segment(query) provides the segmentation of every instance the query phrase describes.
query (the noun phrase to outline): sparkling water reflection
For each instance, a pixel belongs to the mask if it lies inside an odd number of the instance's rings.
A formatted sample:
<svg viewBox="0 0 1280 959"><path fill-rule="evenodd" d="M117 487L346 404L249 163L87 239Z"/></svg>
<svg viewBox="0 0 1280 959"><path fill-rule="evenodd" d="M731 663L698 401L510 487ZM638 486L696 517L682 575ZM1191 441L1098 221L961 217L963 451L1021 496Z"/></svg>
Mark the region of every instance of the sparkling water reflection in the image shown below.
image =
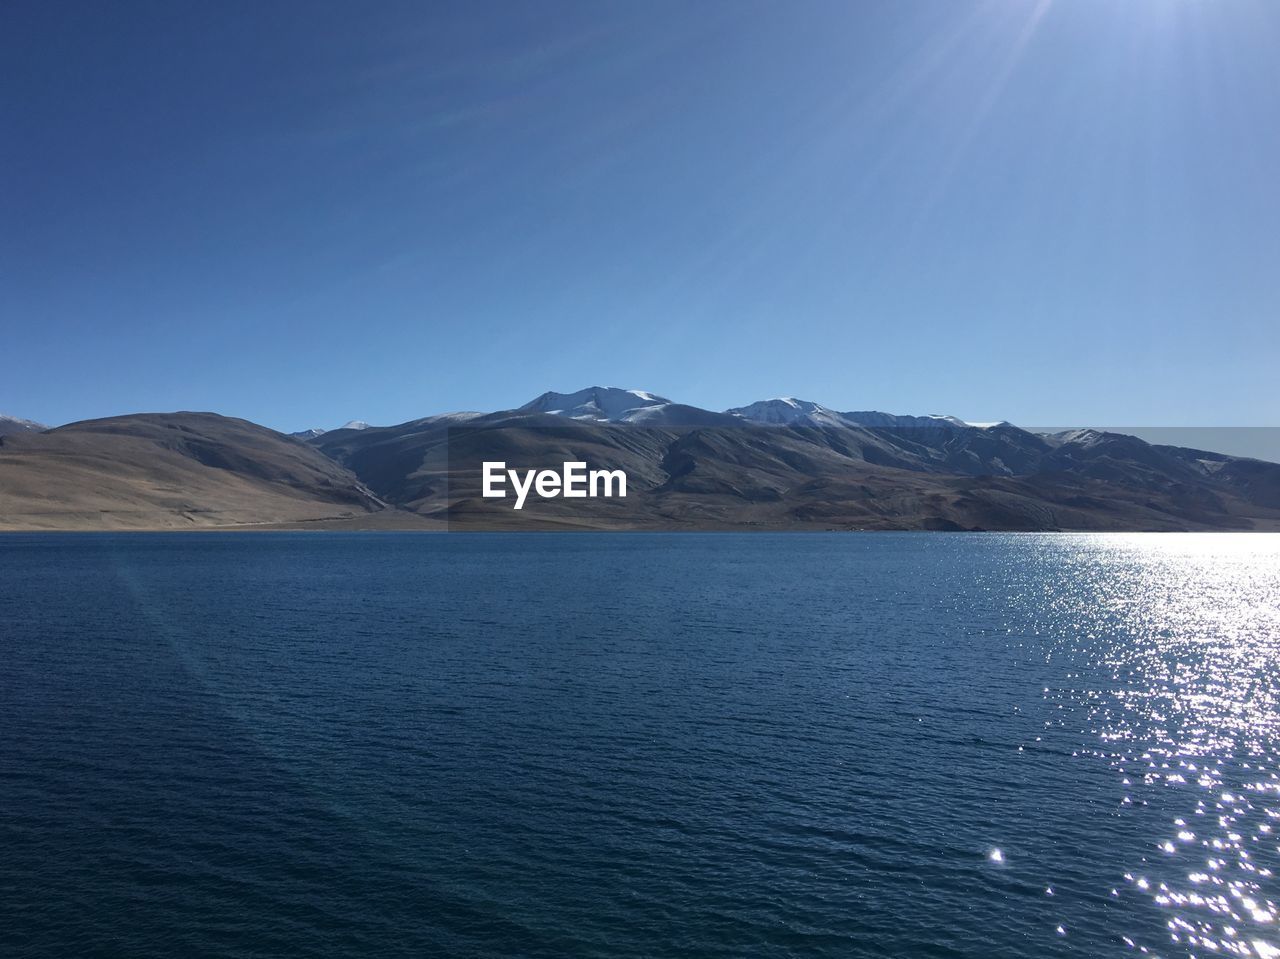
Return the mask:
<svg viewBox="0 0 1280 959"><path fill-rule="evenodd" d="M1280 709L1276 700L1280 671L1280 546L1275 537L1242 535L1165 536L1105 536L1080 538L1074 551L1055 550L1032 561L1053 565L1057 582L1073 584L1048 596L1023 595L1023 609L1037 611L1041 629L1058 644L1057 654L1082 667L1065 688L1044 690L1047 701L1084 709L1090 731L1101 740L1095 754L1111 766L1124 789L1119 802L1129 830L1151 837L1151 853L1130 864L1123 876L1125 887L1110 894L1146 897L1165 914L1168 939L1161 943L1127 931L1121 940L1135 951L1157 955L1280 957L1275 871L1280 868Z"/></svg>

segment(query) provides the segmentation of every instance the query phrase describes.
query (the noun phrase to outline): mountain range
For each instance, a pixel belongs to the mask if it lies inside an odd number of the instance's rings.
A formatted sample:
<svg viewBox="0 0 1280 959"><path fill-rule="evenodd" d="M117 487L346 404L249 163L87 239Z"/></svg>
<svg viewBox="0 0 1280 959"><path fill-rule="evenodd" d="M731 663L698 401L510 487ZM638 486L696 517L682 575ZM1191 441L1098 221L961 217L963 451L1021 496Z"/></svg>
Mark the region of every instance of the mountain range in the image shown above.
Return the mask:
<svg viewBox="0 0 1280 959"><path fill-rule="evenodd" d="M0 419L0 529L188 529L211 528L595 529L1280 530L1280 464L1154 443L1124 434L1089 429L1040 434L1004 422L974 424L944 415L910 416L871 411L843 412L792 397L766 400L723 411L704 410L643 391L595 387L571 393L547 392L515 410L435 415L384 428L359 421L290 435L212 413L141 414L75 423L53 429L10 418ZM627 472L626 499L541 499L516 512L508 502L481 496L481 463L494 460L525 468L558 468L567 459Z"/></svg>

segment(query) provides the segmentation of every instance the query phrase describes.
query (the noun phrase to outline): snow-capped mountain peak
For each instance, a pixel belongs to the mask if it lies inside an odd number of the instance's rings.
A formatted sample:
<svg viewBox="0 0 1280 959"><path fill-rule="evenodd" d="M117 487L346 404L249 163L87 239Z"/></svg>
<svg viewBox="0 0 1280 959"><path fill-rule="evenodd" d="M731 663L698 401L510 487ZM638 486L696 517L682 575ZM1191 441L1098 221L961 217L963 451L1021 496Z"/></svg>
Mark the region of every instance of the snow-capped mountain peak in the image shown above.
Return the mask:
<svg viewBox="0 0 1280 959"><path fill-rule="evenodd" d="M815 402L794 397L780 397L756 402L717 413L683 405L646 391L597 386L571 393L548 392L519 408L519 413L543 413L588 422L646 425L731 425L735 420L774 426L942 429L970 429L969 425L956 417L943 415L907 416L872 411L840 412Z"/></svg>
<svg viewBox="0 0 1280 959"><path fill-rule="evenodd" d="M305 440L317 439L329 432L335 432L339 430L364 430L370 428L370 424L361 420L351 420L331 431L317 427L291 433L290 436Z"/></svg>
<svg viewBox="0 0 1280 959"><path fill-rule="evenodd" d="M783 397L755 402L747 406L726 410L728 414L753 422L774 425L839 426L848 425L841 414L816 403L791 397Z"/></svg>
<svg viewBox="0 0 1280 959"><path fill-rule="evenodd" d="M969 424L953 416L937 414L925 415L914 415L894 414L877 411L852 411L841 414L849 425L861 426L868 428L919 429L926 428L939 429L967 429Z"/></svg>
<svg viewBox="0 0 1280 959"><path fill-rule="evenodd" d="M860 411L842 412L833 410L815 402L786 397L756 402L744 407L729 409L728 413L748 421L770 425L815 426L825 427L834 426L874 428L946 428L950 429L967 428L967 424L955 417L942 415L917 416L892 414L876 411Z"/></svg>
<svg viewBox="0 0 1280 959"><path fill-rule="evenodd" d="M533 412L564 416L572 419L601 422L626 423L644 419L649 411L672 405L670 400L645 391L603 387L591 387L572 393L548 392L519 408L520 412Z"/></svg>
<svg viewBox="0 0 1280 959"><path fill-rule="evenodd" d="M1088 448L1099 445L1107 440L1109 436L1115 435L1093 428L1078 428L1049 434L1050 438L1060 444L1072 444L1084 448Z"/></svg>

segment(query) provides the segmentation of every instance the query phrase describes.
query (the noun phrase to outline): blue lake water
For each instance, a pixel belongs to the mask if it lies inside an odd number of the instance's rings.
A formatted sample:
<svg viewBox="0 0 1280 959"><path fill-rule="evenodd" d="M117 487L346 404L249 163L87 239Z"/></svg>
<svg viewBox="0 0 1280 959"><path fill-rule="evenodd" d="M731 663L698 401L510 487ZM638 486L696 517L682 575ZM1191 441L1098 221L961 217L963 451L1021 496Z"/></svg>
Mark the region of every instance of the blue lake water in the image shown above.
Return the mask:
<svg viewBox="0 0 1280 959"><path fill-rule="evenodd" d="M1280 699L1280 537L1255 535L724 535L259 534L0 535L0 956L889 956L940 957L1280 955Z"/></svg>

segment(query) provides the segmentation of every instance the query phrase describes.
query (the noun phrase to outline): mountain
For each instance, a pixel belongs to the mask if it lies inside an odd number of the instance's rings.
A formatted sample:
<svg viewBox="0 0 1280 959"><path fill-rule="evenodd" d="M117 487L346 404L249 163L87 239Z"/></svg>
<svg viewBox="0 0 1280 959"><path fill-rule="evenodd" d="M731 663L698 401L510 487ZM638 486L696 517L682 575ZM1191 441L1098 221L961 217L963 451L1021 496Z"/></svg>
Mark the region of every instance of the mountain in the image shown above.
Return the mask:
<svg viewBox="0 0 1280 959"><path fill-rule="evenodd" d="M44 425L31 420L23 419L0 414L0 436L31 432L42 432L49 428Z"/></svg>
<svg viewBox="0 0 1280 959"><path fill-rule="evenodd" d="M970 425L954 417L937 415L929 416L905 416L873 411L853 412L837 412L813 402L788 397L761 401L742 407L730 409L726 413L748 421L767 425L864 427L897 429L914 428L940 428L947 429L964 428Z"/></svg>
<svg viewBox="0 0 1280 959"><path fill-rule="evenodd" d="M973 426L953 417L837 412L815 403L791 399L765 401L719 413L683 406L651 393L595 387L573 393L546 393L518 409L457 419L432 418L312 441L391 504L463 528L776 528L1177 530L1280 528L1280 466L1193 451L1155 447L1128 435L1082 431L1044 436L1004 423ZM481 497L482 463L499 460L524 468L557 468L568 459L626 472L632 489L627 501L542 499L517 515L506 501Z"/></svg>
<svg viewBox="0 0 1280 959"><path fill-rule="evenodd" d="M604 387L591 387L574 393L547 392L512 412L529 414L540 413L586 422L655 426L694 426L731 425L734 419L727 414L717 413L678 403L648 392Z"/></svg>
<svg viewBox="0 0 1280 959"><path fill-rule="evenodd" d="M614 388L591 387L572 393L546 392L518 409L521 413L544 413L567 417L572 419L614 423L629 422L643 411L656 409L671 405L671 401L647 392Z"/></svg>
<svg viewBox="0 0 1280 959"><path fill-rule="evenodd" d="M293 432L287 435L305 440L313 440L331 431L316 427L305 430ZM370 428L370 424L364 421L356 420L352 420L335 429L340 430L361 430Z"/></svg>
<svg viewBox="0 0 1280 959"><path fill-rule="evenodd" d="M1280 465L1207 451L1148 443L1131 435L1092 429L1039 434L1005 423L969 424L953 417L841 411L793 398L762 401L722 412L699 409L642 391L594 387L572 393L547 393L514 410L434 415L387 427L355 424L298 438L211 414L154 414L112 418L0 438L0 528L180 528L264 525L313 528L596 529L1280 530ZM559 469L567 460L627 473L627 498L531 499L523 510L482 495L483 463L497 461L519 469Z"/></svg>
<svg viewBox="0 0 1280 959"><path fill-rule="evenodd" d="M770 425L803 426L850 426L841 414L813 402L789 398L778 398L756 402L744 407L729 409L727 413L750 422Z"/></svg>
<svg viewBox="0 0 1280 959"><path fill-rule="evenodd" d="M921 416L892 414L875 411L863 411L859 412L844 412L839 414L848 424L873 428L892 428L896 429L919 428L942 429L985 428L989 426L1002 424L970 424L951 416L935 414Z"/></svg>
<svg viewBox="0 0 1280 959"><path fill-rule="evenodd" d="M385 510L385 505L344 468L303 443L246 421L204 412L123 416L80 422L41 433L27 432L0 437L0 529L70 528L191 528L354 520Z"/></svg>
<svg viewBox="0 0 1280 959"><path fill-rule="evenodd" d="M686 426L737 425L742 421L766 425L898 428L964 428L970 425L950 416L904 416L878 412L838 412L813 402L789 397L760 401L718 413L679 403L644 391L602 387L592 387L573 393L547 392L513 412L544 413L582 421L637 425L682 425Z"/></svg>

